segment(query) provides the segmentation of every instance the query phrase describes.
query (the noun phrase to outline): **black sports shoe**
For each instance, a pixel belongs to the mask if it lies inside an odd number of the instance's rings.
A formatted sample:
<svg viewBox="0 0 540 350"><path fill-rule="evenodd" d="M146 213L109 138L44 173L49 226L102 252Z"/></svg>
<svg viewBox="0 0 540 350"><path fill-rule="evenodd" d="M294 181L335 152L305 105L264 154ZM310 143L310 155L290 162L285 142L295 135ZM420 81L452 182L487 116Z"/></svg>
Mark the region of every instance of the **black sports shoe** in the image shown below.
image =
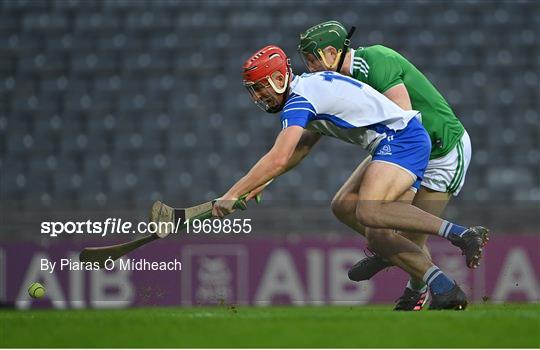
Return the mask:
<svg viewBox="0 0 540 350"><path fill-rule="evenodd" d="M442 310L446 309L457 310L464 310L467 306L468 303L466 294L462 291L456 283L452 289L446 293L440 294L436 294L432 293L432 300L429 307L430 310Z"/></svg>
<svg viewBox="0 0 540 350"><path fill-rule="evenodd" d="M427 301L428 297L428 293L427 289L423 292L413 290L407 287L404 292L402 296L396 300L396 304L394 308L395 311L418 311L422 310Z"/></svg>
<svg viewBox="0 0 540 350"><path fill-rule="evenodd" d="M466 263L469 268L475 268L479 266L480 259L482 258L482 251L489 238L488 239L489 230L481 226L476 226L468 229L460 236L453 234L449 234L448 238L452 244L458 247L462 250L462 255L465 255L466 259Z"/></svg>
<svg viewBox="0 0 540 350"><path fill-rule="evenodd" d="M368 280L380 271L388 267L393 266L392 263L381 258L376 255L371 255L373 256L368 256L361 260L351 267L348 272L348 276L350 280L358 282L361 281Z"/></svg>

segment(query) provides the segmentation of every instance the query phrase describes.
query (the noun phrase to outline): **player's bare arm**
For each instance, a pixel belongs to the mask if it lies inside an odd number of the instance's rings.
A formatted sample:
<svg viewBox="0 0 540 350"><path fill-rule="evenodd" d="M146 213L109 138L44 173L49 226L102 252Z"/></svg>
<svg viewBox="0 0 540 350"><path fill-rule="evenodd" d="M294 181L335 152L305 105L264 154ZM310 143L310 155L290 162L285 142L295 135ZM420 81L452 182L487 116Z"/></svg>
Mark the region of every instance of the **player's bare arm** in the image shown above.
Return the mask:
<svg viewBox="0 0 540 350"><path fill-rule="evenodd" d="M308 155L315 144L320 140L321 136L320 134L307 130L304 130L299 142L298 143L283 172L284 173L295 167L298 164ZM246 198L246 202L252 199L261 193L266 187L270 183L264 183L264 184L251 191Z"/></svg>
<svg viewBox="0 0 540 350"><path fill-rule="evenodd" d="M413 110L411 102L406 86L402 83L394 86L389 89L382 94L385 96L402 108L402 109L407 110Z"/></svg>
<svg viewBox="0 0 540 350"><path fill-rule="evenodd" d="M247 193L265 184L288 170L287 168L291 160L304 131L302 127L295 126L284 129L280 132L272 149L257 162L248 173L227 191L215 204L213 208L213 216L222 217L234 211L233 204L243 193ZM302 158L300 156L298 163Z"/></svg>
<svg viewBox="0 0 540 350"><path fill-rule="evenodd" d="M320 134L307 130L303 130L301 137L294 151L294 152L290 158L285 170L287 171L293 168L297 165L308 155L315 144L320 140L321 136Z"/></svg>

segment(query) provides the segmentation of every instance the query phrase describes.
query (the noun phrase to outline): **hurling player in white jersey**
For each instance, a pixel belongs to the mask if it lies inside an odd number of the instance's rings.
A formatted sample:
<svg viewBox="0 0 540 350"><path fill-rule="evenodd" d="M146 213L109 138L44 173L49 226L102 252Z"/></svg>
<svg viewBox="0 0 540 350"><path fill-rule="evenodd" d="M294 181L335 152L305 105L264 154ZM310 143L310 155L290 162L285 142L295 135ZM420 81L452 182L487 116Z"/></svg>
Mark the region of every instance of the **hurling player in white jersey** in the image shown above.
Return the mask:
<svg viewBox="0 0 540 350"><path fill-rule="evenodd" d="M453 244L461 248L468 266L474 267L479 264L487 230L481 227L466 228L439 218L411 205L410 200L404 201L405 194L418 188L428 163L431 146L429 136L419 121L420 116L417 111L405 111L368 85L334 72L324 72L293 76L287 56L278 46L270 45L258 51L243 64L244 83L255 103L267 112L276 113L281 111L282 129L272 149L257 162L248 173L228 190L213 206L213 216L222 217L234 211L233 204L244 193L251 192L248 200L261 191L265 184L297 165L309 152L322 135L331 136L352 144L358 145L370 151L372 160L360 181L355 211L358 223L363 227L370 249L415 277L424 280L429 287L433 297L429 309L464 309L467 305L467 297L457 284L434 265L421 248L395 231L412 231L444 236Z"/></svg>

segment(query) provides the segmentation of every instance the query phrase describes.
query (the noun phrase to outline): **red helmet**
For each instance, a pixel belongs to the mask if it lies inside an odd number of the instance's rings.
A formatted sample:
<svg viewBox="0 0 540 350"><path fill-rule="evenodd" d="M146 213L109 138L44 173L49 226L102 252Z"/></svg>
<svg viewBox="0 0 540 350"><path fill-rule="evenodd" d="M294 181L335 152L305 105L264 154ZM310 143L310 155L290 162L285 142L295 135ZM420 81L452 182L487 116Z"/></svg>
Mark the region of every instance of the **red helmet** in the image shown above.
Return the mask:
<svg viewBox="0 0 540 350"><path fill-rule="evenodd" d="M290 60L282 49L274 45L269 45L257 51L243 65L243 82L255 103L264 110L270 112L276 112L281 110L283 103L277 103L271 93L265 93L265 89L271 87L276 94L282 94L287 91L291 71L290 66ZM284 79L283 87L277 86L274 80L277 71Z"/></svg>

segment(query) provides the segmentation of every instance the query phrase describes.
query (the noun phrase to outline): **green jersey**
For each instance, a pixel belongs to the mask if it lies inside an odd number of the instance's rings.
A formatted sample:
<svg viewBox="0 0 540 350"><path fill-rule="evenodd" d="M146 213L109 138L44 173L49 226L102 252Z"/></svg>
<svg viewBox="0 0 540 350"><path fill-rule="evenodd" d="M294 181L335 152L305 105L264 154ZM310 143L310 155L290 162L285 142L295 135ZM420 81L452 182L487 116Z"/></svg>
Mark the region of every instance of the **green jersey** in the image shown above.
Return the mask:
<svg viewBox="0 0 540 350"><path fill-rule="evenodd" d="M455 146L464 134L464 127L454 113L445 99L424 75L417 68L401 55L392 49L379 45L356 49L351 66L351 75L356 79L366 83L378 91L382 93L399 84L404 84L408 92L413 110L421 112L423 125L430 136L432 144L430 159L439 158L449 153Z"/></svg>

